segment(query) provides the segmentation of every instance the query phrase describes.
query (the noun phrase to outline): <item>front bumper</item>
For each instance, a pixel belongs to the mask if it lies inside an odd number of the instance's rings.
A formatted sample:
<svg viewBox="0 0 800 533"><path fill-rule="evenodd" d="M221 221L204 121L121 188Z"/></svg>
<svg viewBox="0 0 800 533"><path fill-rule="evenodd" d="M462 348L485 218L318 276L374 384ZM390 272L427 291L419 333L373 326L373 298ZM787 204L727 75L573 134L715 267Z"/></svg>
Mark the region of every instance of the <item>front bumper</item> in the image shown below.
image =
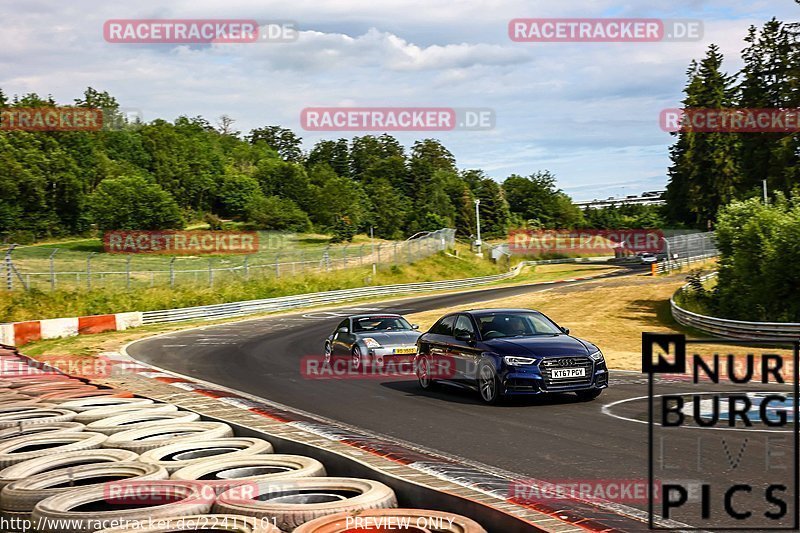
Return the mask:
<svg viewBox="0 0 800 533"><path fill-rule="evenodd" d="M362 355L363 362L366 364L374 364L380 366L385 364L390 361L395 362L413 362L416 356L416 347L406 346L396 346L394 347L389 347L371 348L367 350L367 353ZM415 351L407 353L395 353L396 350L409 350L413 348Z"/></svg>
<svg viewBox="0 0 800 533"><path fill-rule="evenodd" d="M561 384L554 380L549 380L544 377L538 366L522 367L507 367L498 374L504 395L532 395L548 393L569 392L607 388L609 374L605 363L592 365L591 378L582 383L567 383Z"/></svg>

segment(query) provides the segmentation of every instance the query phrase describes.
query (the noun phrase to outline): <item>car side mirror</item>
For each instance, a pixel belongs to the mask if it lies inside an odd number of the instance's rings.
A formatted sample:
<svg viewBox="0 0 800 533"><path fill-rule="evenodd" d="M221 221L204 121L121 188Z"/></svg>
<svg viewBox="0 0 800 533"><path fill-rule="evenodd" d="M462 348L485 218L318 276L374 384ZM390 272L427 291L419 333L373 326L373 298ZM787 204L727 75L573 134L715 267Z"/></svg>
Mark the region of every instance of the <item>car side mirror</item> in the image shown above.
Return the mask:
<svg viewBox="0 0 800 533"><path fill-rule="evenodd" d="M348 328L346 327L341 327L337 329L338 334L339 333L348 333Z"/></svg>
<svg viewBox="0 0 800 533"><path fill-rule="evenodd" d="M420 325L418 324L412 324L411 326L413 330L418 330L420 327Z"/></svg>
<svg viewBox="0 0 800 533"><path fill-rule="evenodd" d="M464 342L471 343L476 341L475 335L471 334L459 334L455 336L455 339L462 342Z"/></svg>
<svg viewBox="0 0 800 533"><path fill-rule="evenodd" d="M560 327L560 330L565 334L569 335L570 331L570 329L565 327Z"/></svg>

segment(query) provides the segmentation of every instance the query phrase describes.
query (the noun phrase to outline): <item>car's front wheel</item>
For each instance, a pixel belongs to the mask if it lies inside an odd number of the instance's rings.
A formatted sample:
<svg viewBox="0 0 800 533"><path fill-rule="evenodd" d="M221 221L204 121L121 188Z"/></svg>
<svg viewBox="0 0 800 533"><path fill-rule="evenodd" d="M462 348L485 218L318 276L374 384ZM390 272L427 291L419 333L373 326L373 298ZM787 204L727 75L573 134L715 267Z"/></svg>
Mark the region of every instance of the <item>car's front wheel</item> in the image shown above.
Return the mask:
<svg viewBox="0 0 800 533"><path fill-rule="evenodd" d="M359 347L355 346L352 350L351 365L354 370L361 370L363 363L361 351Z"/></svg>
<svg viewBox="0 0 800 533"><path fill-rule="evenodd" d="M497 404L501 397L500 384L494 366L485 361L478 369L477 382L480 395L482 400L488 404Z"/></svg>
<svg viewBox="0 0 800 533"><path fill-rule="evenodd" d="M595 399L601 395L602 389L591 389L587 390L577 391L576 394L580 401L591 401Z"/></svg>

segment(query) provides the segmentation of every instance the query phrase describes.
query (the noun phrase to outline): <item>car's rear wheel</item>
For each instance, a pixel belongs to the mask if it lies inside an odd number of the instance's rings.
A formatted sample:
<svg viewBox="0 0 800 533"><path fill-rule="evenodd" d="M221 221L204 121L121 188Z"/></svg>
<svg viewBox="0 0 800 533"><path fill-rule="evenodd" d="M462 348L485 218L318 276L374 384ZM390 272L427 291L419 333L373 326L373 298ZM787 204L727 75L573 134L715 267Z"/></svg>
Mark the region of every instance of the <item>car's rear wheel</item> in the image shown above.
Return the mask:
<svg viewBox="0 0 800 533"><path fill-rule="evenodd" d="M497 404L501 396L500 390L500 386L495 369L491 364L485 362L479 367L478 374L478 384L479 392L484 403L491 404Z"/></svg>
<svg viewBox="0 0 800 533"><path fill-rule="evenodd" d="M430 390L434 388L436 384L432 378L431 366L429 358L425 356L421 356L418 361L416 371L420 387L424 390Z"/></svg>
<svg viewBox="0 0 800 533"><path fill-rule="evenodd" d="M576 391L576 395L580 401L591 401L599 397L602 392L602 389L591 389L587 390Z"/></svg>

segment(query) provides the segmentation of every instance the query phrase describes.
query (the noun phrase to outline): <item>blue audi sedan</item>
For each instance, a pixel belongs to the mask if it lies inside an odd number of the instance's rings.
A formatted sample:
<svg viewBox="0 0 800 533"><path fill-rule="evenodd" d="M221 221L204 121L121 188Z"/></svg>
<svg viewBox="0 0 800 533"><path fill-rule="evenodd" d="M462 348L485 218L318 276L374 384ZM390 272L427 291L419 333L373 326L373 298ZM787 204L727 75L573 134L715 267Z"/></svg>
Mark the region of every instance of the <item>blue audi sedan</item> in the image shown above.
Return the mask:
<svg viewBox="0 0 800 533"><path fill-rule="evenodd" d="M476 390L484 402L494 404L505 396L573 392L582 400L588 401L597 398L608 385L608 371L602 352L594 344L569 335L569 330L559 326L541 312L527 309L484 309L451 313L440 318L417 342L416 371L420 386L427 390L443 382Z"/></svg>

